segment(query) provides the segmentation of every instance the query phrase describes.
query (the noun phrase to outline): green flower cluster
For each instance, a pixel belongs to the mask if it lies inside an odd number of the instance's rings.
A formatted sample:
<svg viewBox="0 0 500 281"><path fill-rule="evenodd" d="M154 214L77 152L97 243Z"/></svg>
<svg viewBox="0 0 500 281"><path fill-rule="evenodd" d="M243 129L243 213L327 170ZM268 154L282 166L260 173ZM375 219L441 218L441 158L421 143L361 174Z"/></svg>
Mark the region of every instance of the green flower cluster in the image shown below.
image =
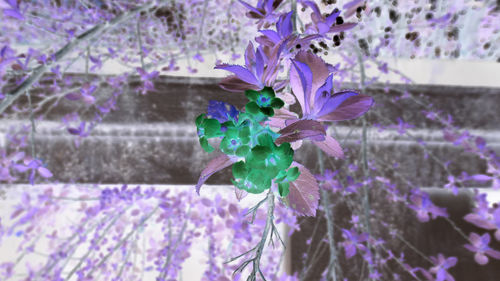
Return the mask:
<svg viewBox="0 0 500 281"><path fill-rule="evenodd" d="M201 145L205 151L211 152L215 149L207 141L211 138L222 138L219 149L228 156L237 156L240 160L232 165L233 183L236 187L251 193L260 193L270 188L273 181L277 184L280 195L284 197L289 194L289 183L297 179L300 173L297 167L290 168L293 161L294 152L290 144L285 142L278 146L274 142L280 135L271 130L268 126L260 125L274 114L274 110L283 107L284 103L281 99L277 98L273 89L267 86L260 91L247 90L245 94L249 100L245 107L245 112L238 112L238 116L232 116L226 111L226 107L220 107L216 114L218 116L229 116L225 118L209 118L203 113L196 118L199 140Z"/></svg>

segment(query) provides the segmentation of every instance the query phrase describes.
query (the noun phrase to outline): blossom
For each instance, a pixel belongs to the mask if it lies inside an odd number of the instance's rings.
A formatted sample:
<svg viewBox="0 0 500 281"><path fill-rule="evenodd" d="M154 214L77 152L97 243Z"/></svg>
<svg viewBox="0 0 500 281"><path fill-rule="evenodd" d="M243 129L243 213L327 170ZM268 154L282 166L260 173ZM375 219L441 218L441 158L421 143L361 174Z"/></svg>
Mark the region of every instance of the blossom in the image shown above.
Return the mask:
<svg viewBox="0 0 500 281"><path fill-rule="evenodd" d="M362 243L368 240L368 236L369 237L367 233L357 234L355 230L353 229L349 230L345 229L342 229L342 236L343 236L345 240L342 244L344 248L346 257L346 259L350 259L352 257L356 254L357 248L358 248L364 251L365 247Z"/></svg>
<svg viewBox="0 0 500 281"><path fill-rule="evenodd" d="M436 264L430 270L430 272L436 274L436 281L453 281L455 280L452 275L447 272L448 269L456 265L457 261L457 257L453 257L445 258L443 254L439 253L437 257L430 257L430 259Z"/></svg>
<svg viewBox="0 0 500 281"><path fill-rule="evenodd" d="M292 90L302 110L302 118L295 117L292 113L285 110L281 110L280 115L275 118L270 118L269 125L277 127L287 126L279 132L283 136L277 139L278 144L285 138L287 142L293 142L308 138L316 145L326 153L331 156L342 158L343 154L341 147L336 140L326 134L322 121L338 121L354 119L365 113L373 104L373 99L368 96L360 94L355 91L344 91L333 93L333 84L332 82L333 74L330 74L330 68L320 57L308 52L300 51L292 61L292 66L290 72L290 82ZM290 136L290 132L295 134Z"/></svg>
<svg viewBox="0 0 500 281"><path fill-rule="evenodd" d="M233 92L241 92L247 90L260 90L267 86L272 87L277 90L284 85L277 86L279 87L274 86L279 67L279 56L281 52L281 48L277 46L271 50L269 54L266 54L261 46L260 46L255 49L252 42L248 43L245 53L245 66L224 64L217 65L214 69L221 69L229 71L235 74L235 75L224 78L219 85L225 90Z"/></svg>
<svg viewBox="0 0 500 281"><path fill-rule="evenodd" d="M417 212L417 217L419 221L424 222L429 221L429 213L433 218L434 219L440 216L447 217L448 215L446 209L435 206L430 199L428 193L418 192L414 192L410 197L412 204L409 205L409 207Z"/></svg>
<svg viewBox="0 0 500 281"><path fill-rule="evenodd" d="M234 164L232 169L234 178L233 184L237 187L251 193L260 193L271 187L272 180L277 177L279 182L287 178L295 180L298 176L298 169L293 171L288 174L279 173L292 165L294 152L289 143L284 143L278 146L274 143L273 138L270 134L262 134L258 136L258 144L253 147L245 158L245 161L240 161ZM288 189L282 193L288 194ZM286 188L285 184L282 188Z"/></svg>
<svg viewBox="0 0 500 281"><path fill-rule="evenodd" d="M341 187L339 182L333 178L340 172L338 171L332 171L329 169L325 169L324 173L315 175L315 177L318 181L322 182L320 185L321 188L325 190L330 190L335 191L339 189Z"/></svg>
<svg viewBox="0 0 500 281"><path fill-rule="evenodd" d="M53 176L51 172L46 168L44 167L43 162L37 159L33 159L35 160L30 161L26 164L18 164L14 165L14 168L20 172L25 172L29 170L31 170L30 177L29 175L29 180L32 185L34 184L35 172L36 172L41 176L44 178L49 178ZM26 160L25 163L27 162Z"/></svg>
<svg viewBox="0 0 500 281"><path fill-rule="evenodd" d="M472 243L464 245L465 248L470 251L475 253L474 258L477 263L481 265L487 264L489 260L488 256L496 259L500 259L500 252L495 250L491 249L488 245L490 241L490 236L487 232L481 236L475 233L469 233L469 241Z"/></svg>
<svg viewBox="0 0 500 281"><path fill-rule="evenodd" d="M344 23L343 19L340 15L341 11L336 8L326 15L322 14L319 8L315 2L311 1L301 1L304 6L307 6L312 9L311 18L312 22L306 26L306 33L311 34L317 34L325 38L328 33L337 33L343 31L349 30L356 26L356 23Z"/></svg>
<svg viewBox="0 0 500 281"><path fill-rule="evenodd" d="M15 18L19 20L24 20L24 17L20 11L19 5L17 1L15 0L1 0L0 3L0 9L3 9L3 12L4 16L9 17Z"/></svg>
<svg viewBox="0 0 500 281"><path fill-rule="evenodd" d="M277 14L273 12L278 8L282 1L283 0L259 0L256 6L252 6L245 1L239 0L240 3L245 6L249 10L246 15L250 18L257 19L258 21L258 27L262 26L267 27L271 24L276 22Z"/></svg>

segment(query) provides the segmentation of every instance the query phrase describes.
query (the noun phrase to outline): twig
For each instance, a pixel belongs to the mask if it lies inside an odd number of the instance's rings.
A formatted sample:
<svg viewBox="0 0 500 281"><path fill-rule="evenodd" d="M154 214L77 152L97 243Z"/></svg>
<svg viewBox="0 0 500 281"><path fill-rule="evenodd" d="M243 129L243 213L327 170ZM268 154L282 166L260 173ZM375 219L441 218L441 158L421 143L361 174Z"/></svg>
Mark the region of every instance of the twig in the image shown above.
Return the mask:
<svg viewBox="0 0 500 281"><path fill-rule="evenodd" d="M34 84L39 81L42 76L50 67L52 65L57 63L82 43L92 39L127 20L136 14L155 6L157 3L152 2L145 5L131 10L118 16L111 20L94 26L83 33L77 36L56 52L54 54L51 62L41 65L34 69L31 75L12 91L8 93L0 104L0 115L15 101Z"/></svg>
<svg viewBox="0 0 500 281"><path fill-rule="evenodd" d="M342 275L340 266L338 266L337 257L337 250L335 246L334 229L333 222L334 224L334 215L330 207L330 201L329 194L325 189L321 189L320 193L321 197L321 201L324 209L325 215L327 222L327 231L329 243L329 248L330 252L329 263L327 271L327 277L334 281L341 280L341 275ZM320 172L323 173L324 171L324 167L321 150L317 148L318 161L320 166Z"/></svg>

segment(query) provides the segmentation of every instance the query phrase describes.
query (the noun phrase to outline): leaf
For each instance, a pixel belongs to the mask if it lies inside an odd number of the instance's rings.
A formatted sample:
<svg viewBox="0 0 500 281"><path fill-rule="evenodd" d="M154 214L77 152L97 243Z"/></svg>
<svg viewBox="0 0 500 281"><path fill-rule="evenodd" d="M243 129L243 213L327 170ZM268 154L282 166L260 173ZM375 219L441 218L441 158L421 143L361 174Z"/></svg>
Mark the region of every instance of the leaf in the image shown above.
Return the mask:
<svg viewBox="0 0 500 281"><path fill-rule="evenodd" d="M291 124L279 131L280 137L275 140L276 144L280 144L286 142L292 143L293 142L307 138L318 141L322 141L325 139L326 131L321 123L313 120L300 120Z"/></svg>
<svg viewBox="0 0 500 281"><path fill-rule="evenodd" d="M307 168L296 162L293 162L292 166L299 168L300 174L298 178L294 181L290 183L290 192L288 195L288 199L289 205L298 215L307 216L315 216L319 201L319 187L317 182L315 178Z"/></svg>
<svg viewBox="0 0 500 281"><path fill-rule="evenodd" d="M321 141L313 141L313 143L317 146L324 152L328 155L334 157L340 158L344 158L344 154L340 145L335 139L330 136L325 136L325 140Z"/></svg>
<svg viewBox="0 0 500 281"><path fill-rule="evenodd" d="M211 160L207 165L203 171L202 171L197 184L196 187L196 191L199 195L200 193L200 189L201 187L208 178L215 173L231 165L236 162L236 158L231 158L224 154L223 154Z"/></svg>

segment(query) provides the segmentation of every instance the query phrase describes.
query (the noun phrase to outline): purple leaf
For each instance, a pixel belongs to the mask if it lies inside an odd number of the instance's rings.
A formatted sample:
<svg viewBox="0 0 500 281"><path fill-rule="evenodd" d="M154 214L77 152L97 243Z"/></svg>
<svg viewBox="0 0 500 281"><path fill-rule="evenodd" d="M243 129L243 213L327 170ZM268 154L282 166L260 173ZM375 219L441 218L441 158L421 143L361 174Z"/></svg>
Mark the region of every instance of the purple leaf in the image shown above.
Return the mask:
<svg viewBox="0 0 500 281"><path fill-rule="evenodd" d="M276 144L280 144L286 142L293 142L307 138L318 141L322 141L325 139L326 131L321 123L313 120L300 120L293 123L278 132L282 135L275 140Z"/></svg>
<svg viewBox="0 0 500 281"><path fill-rule="evenodd" d="M335 139L329 136L326 136L324 141L313 141L313 143L317 146L324 152L328 155L334 157L340 158L344 158L344 154L340 145Z"/></svg>
<svg viewBox="0 0 500 281"><path fill-rule="evenodd" d="M218 156L210 161L202 172L199 178L198 182L196 186L196 191L199 195L200 189L203 184L210 176L219 171L231 165L237 161L233 158L229 158L227 155L223 154L223 155Z"/></svg>
<svg viewBox="0 0 500 281"><path fill-rule="evenodd" d="M300 215L305 216L315 216L318 205L319 199L319 188L318 184L316 180L309 170L297 162L293 162L292 166L299 168L300 174L298 178L294 181L290 183L290 192L288 196L289 204L292 209Z"/></svg>

